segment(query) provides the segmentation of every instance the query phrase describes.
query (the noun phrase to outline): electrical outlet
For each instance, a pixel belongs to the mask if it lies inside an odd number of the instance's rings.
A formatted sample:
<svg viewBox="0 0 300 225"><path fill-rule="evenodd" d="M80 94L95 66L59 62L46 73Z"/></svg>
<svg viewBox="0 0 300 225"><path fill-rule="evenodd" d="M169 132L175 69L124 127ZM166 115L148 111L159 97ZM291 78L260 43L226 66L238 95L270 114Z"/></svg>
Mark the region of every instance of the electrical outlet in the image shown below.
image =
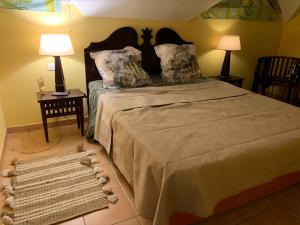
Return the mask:
<svg viewBox="0 0 300 225"><path fill-rule="evenodd" d="M53 63L48 63L48 68L47 66L48 70L49 71L55 71L55 64Z"/></svg>

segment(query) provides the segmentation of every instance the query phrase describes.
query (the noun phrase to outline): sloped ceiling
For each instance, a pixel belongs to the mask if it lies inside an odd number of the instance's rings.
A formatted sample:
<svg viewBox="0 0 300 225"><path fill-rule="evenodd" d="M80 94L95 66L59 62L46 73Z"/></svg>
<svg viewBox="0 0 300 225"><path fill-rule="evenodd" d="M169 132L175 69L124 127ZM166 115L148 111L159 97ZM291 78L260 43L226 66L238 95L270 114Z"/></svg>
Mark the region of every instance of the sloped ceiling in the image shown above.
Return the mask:
<svg viewBox="0 0 300 225"><path fill-rule="evenodd" d="M279 5L281 9L281 12L283 20L286 22L292 18L292 17L300 6L300 0L278 0Z"/></svg>
<svg viewBox="0 0 300 225"><path fill-rule="evenodd" d="M138 19L163 20L172 20L187 21L200 14L221 1L222 0L72 0L73 3L81 12L84 16L99 17L125 18ZM278 3L281 9L282 17L286 23L294 14L300 6L300 0L278 0Z"/></svg>
<svg viewBox="0 0 300 225"><path fill-rule="evenodd" d="M176 20L185 21L189 20L194 17L200 15L204 11L208 9L220 1L221 0L74 0L72 1L75 5L85 16L104 17L125 18L140 19L163 20Z"/></svg>

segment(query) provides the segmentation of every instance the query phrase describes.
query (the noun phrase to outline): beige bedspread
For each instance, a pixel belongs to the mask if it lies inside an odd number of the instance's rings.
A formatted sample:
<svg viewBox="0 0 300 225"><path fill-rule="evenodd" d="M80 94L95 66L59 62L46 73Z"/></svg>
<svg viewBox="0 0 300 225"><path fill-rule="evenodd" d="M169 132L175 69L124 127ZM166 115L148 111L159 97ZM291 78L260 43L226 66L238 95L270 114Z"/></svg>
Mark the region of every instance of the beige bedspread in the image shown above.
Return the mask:
<svg viewBox="0 0 300 225"><path fill-rule="evenodd" d="M128 181L133 186L137 211L141 215L154 218L154 225L165 225L170 215L175 212L185 212L204 217L211 215L216 204L221 200L247 189L270 181L276 177L300 170L300 109L250 92L219 81L175 86L138 88L100 95L95 131L95 139L99 141L111 155L115 163Z"/></svg>

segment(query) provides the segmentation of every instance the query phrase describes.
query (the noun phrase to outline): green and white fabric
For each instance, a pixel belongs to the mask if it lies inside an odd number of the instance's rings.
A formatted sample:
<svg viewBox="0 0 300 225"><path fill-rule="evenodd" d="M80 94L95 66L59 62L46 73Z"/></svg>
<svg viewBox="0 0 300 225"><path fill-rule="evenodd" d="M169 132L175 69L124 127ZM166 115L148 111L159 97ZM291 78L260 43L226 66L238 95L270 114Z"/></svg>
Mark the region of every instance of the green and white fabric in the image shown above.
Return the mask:
<svg viewBox="0 0 300 225"><path fill-rule="evenodd" d="M184 83L194 81L202 78L196 55L196 46L189 44L182 45L168 44L161 45L155 46L155 51L157 55L161 61L162 76L162 80L166 82L180 82Z"/></svg>

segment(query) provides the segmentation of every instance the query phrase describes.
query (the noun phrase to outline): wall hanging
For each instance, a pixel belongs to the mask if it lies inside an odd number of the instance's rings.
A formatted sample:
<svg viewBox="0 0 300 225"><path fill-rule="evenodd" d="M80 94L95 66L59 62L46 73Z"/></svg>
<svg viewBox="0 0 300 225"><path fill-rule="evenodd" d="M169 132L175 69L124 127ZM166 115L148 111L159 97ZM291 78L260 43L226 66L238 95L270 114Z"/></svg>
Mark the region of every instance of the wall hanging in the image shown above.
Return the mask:
<svg viewBox="0 0 300 225"><path fill-rule="evenodd" d="M277 0L223 0L206 11L201 14L204 19L234 19L255 20L273 21L279 19L281 15L281 11Z"/></svg>
<svg viewBox="0 0 300 225"><path fill-rule="evenodd" d="M48 12L60 12L61 8L61 0L0 0L0 8L10 9L25 10L37 11Z"/></svg>

